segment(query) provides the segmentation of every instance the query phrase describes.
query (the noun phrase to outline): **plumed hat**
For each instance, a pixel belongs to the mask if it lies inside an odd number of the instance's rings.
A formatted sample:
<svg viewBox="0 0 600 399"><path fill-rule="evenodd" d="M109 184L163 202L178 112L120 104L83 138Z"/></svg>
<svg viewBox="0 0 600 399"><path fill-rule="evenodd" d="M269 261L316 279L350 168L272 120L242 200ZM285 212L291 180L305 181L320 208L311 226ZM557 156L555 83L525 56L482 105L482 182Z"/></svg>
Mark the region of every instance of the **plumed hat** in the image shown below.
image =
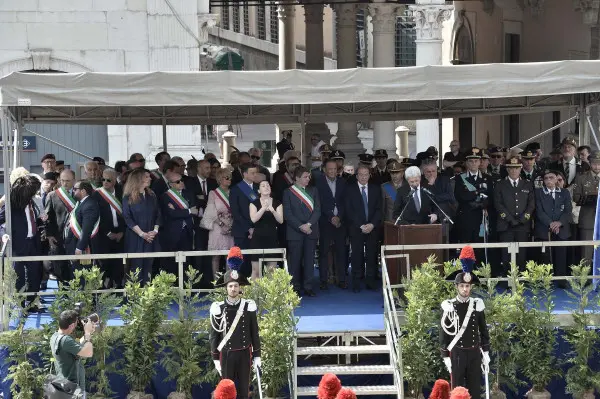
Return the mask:
<svg viewBox="0 0 600 399"><path fill-rule="evenodd" d="M222 379L217 386L214 392L214 399L235 399L237 395L235 384L232 380L228 379Z"/></svg>
<svg viewBox="0 0 600 399"><path fill-rule="evenodd" d="M249 285L249 282L245 276L240 273L240 268L243 263L243 256L239 247L231 247L227 259L227 272L218 279L214 287L222 287L226 286L229 282L237 282L241 285Z"/></svg>
<svg viewBox="0 0 600 399"><path fill-rule="evenodd" d="M473 248L468 245L462 248L459 258L461 265L462 270L458 270L450 274L447 279L449 280L453 280L455 284L467 283L468 284L478 284L479 280L477 276L473 273L472 273L475 262L476 261Z"/></svg>
<svg viewBox="0 0 600 399"><path fill-rule="evenodd" d="M330 373L323 374L323 376L319 384L317 392L317 399L335 399L337 394L342 389L341 382L338 377L334 374Z"/></svg>
<svg viewBox="0 0 600 399"><path fill-rule="evenodd" d="M342 388L338 393L336 396L336 399L357 399L355 392L348 388Z"/></svg>
<svg viewBox="0 0 600 399"><path fill-rule="evenodd" d="M450 394L450 399L471 399L471 396L468 390L468 389L459 386L453 389Z"/></svg>
<svg viewBox="0 0 600 399"><path fill-rule="evenodd" d="M431 393L428 399L450 399L450 385L447 381L442 379L436 380Z"/></svg>

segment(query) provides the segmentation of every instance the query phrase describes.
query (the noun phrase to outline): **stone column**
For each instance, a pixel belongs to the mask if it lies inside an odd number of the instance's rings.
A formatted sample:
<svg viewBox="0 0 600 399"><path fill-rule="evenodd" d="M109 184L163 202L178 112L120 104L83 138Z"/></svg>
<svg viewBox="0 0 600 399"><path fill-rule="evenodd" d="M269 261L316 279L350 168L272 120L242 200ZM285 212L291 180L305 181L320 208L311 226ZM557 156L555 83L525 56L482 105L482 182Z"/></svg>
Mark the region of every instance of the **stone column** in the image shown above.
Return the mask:
<svg viewBox="0 0 600 399"><path fill-rule="evenodd" d="M295 33L295 26L294 22L295 14L295 7L292 5L278 5L279 33L279 70L294 69L296 68L296 56Z"/></svg>
<svg viewBox="0 0 600 399"><path fill-rule="evenodd" d="M337 69L351 69L356 67L357 36L356 27L356 17L357 7L353 4L335 4L334 6L336 21L336 31ZM356 164L358 160L358 155L364 153L364 147L358 137L357 122L338 122L337 138L335 142L335 149L339 149L345 153L346 159L349 163Z"/></svg>
<svg viewBox="0 0 600 399"><path fill-rule="evenodd" d="M305 70L324 70L324 52L323 25L324 5L315 3L311 0L304 1L305 21ZM306 125L304 138L305 158L306 165L310 165L310 152L311 146L310 137L314 134L318 134L324 142L330 143L331 139L331 134L328 127L325 123L311 123Z"/></svg>
<svg viewBox="0 0 600 399"><path fill-rule="evenodd" d="M433 65L442 65L442 32L443 22L450 18L454 7L449 5L445 5L445 0L417 0L417 4L409 6L412 15L415 20L416 28L416 66ZM416 132L417 152L425 151L430 146L435 146L442 156L443 151L440 147L439 138L439 120L418 120Z"/></svg>
<svg viewBox="0 0 600 399"><path fill-rule="evenodd" d="M372 17L373 33L373 65L375 68L395 66L395 37L397 12L399 8L398 5L383 3L375 3L368 6L369 13ZM396 138L394 121L378 121L374 123L373 140L373 151L380 149L384 149L391 155L396 153Z"/></svg>

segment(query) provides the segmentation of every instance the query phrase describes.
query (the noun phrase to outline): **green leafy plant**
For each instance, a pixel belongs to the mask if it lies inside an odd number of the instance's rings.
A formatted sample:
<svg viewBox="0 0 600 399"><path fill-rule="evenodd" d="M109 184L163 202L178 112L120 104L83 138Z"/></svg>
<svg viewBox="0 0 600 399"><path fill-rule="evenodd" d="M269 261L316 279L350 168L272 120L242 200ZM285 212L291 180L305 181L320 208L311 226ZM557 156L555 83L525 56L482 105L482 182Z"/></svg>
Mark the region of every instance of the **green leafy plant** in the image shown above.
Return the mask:
<svg viewBox="0 0 600 399"><path fill-rule="evenodd" d="M257 305L257 313L261 344L261 381L267 397L277 397L282 389L288 382L288 378L293 366L293 353L296 336L296 328L298 320L294 315L294 311L299 305L300 299L293 289L291 282L291 275L283 269L276 269L266 272L262 278L253 280L251 285L244 288L244 296L254 300Z"/></svg>
<svg viewBox="0 0 600 399"><path fill-rule="evenodd" d="M177 392L183 394L187 399L192 399L192 388L200 382L200 376L204 373L200 363L210 352L207 347L206 342L198 343L201 327L196 313L202 308L207 308L205 299L192 291L193 286L200 282L201 277L195 269L190 266L186 273L185 289L180 298L180 318L171 322L168 326L161 341L161 347L165 355L161 360L161 364L168 373L168 379L176 381Z"/></svg>
<svg viewBox="0 0 600 399"><path fill-rule="evenodd" d="M590 275L590 266L581 263L572 267L572 275L574 279L569 280L572 292L567 292L571 298L573 324L566 329L566 340L571 346L573 350L566 355L566 362L570 365L565 376L566 384L566 392L570 394L577 399L583 398L585 394L596 389L600 389L600 373L590 367L590 362L597 350L600 338L596 329L590 328L592 324L591 315L586 309L590 303L590 298L593 288L588 279Z"/></svg>
<svg viewBox="0 0 600 399"><path fill-rule="evenodd" d="M161 271L151 282L144 287L140 285L137 272L132 275L125 288L125 292L127 296L127 303L123 305L119 311L125 324L123 328L124 364L123 373L132 390L139 393L144 392L155 374L155 364L157 360L158 335L159 329L166 317L166 313L175 296L172 287L176 279L174 275Z"/></svg>
<svg viewBox="0 0 600 399"><path fill-rule="evenodd" d="M542 392L553 378L559 375L556 359L553 353L556 345L556 324L553 314L554 306L552 284L552 265L540 264L531 261L526 264L526 270L520 275L528 285L531 292L530 306L527 305L525 300L519 302L519 312L517 313L516 326L519 339L515 346L518 366L523 375L532 383L534 391Z"/></svg>
<svg viewBox="0 0 600 399"><path fill-rule="evenodd" d="M408 384L408 396L417 398L422 396L423 389L429 384L434 382L436 378L446 372L439 351L438 337L441 314L440 302L450 297L453 289L452 284L444 280L439 271L439 265L435 263L435 257L430 257L427 262L422 264L420 268L413 271L411 280L405 280L406 288L405 294L406 300L406 319L402 327L404 335L401 341L404 377ZM452 268L449 264L445 268Z"/></svg>

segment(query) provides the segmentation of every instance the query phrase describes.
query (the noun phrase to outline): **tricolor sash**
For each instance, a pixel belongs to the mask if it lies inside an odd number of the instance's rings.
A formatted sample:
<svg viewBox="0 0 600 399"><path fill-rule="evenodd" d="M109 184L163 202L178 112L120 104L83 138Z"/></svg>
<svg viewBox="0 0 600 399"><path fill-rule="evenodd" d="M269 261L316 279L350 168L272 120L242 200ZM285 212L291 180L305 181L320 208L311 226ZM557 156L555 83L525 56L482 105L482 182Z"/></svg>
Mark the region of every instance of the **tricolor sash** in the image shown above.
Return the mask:
<svg viewBox="0 0 600 399"><path fill-rule="evenodd" d="M167 190L167 194L171 200L173 200L177 205L180 209L189 209L189 204L187 200L179 193L172 189Z"/></svg>
<svg viewBox="0 0 600 399"><path fill-rule="evenodd" d="M157 179L164 179L163 176L163 174L157 169L151 172L153 176Z"/></svg>
<svg viewBox="0 0 600 399"><path fill-rule="evenodd" d="M258 197L256 192L244 181L241 181L241 182L237 184L240 189L247 197L251 202L255 201Z"/></svg>
<svg viewBox="0 0 600 399"><path fill-rule="evenodd" d="M395 202L397 194L397 190L396 189L391 182L388 182L384 184L383 183L383 187L386 192L392 199Z"/></svg>
<svg viewBox="0 0 600 399"><path fill-rule="evenodd" d="M221 200L229 211L231 211L228 194L220 187L218 187L215 191L214 189L215 194L217 197L217 198Z"/></svg>
<svg viewBox="0 0 600 399"><path fill-rule="evenodd" d="M290 186L293 185L294 182L292 180L288 175L289 174L285 173L284 174L283 176L285 180Z"/></svg>
<svg viewBox="0 0 600 399"><path fill-rule="evenodd" d="M82 228L77 219L75 210L76 210L80 203L77 203L74 209L71 213L70 218L70 228L75 237L79 240L82 235ZM98 218L95 224L91 233L90 238L94 238L99 230L100 218Z"/></svg>
<svg viewBox="0 0 600 399"><path fill-rule="evenodd" d="M93 182L89 181L90 184L94 190L95 191L99 190L98 189L98 188Z"/></svg>
<svg viewBox="0 0 600 399"><path fill-rule="evenodd" d="M72 196L63 188L65 187L60 187L59 189L55 190L55 191L57 195L61 200L67 208L69 212L71 212L75 209L76 203Z"/></svg>
<svg viewBox="0 0 600 399"><path fill-rule="evenodd" d="M115 210L117 214L122 215L122 205L120 201L111 193L103 187L101 187L101 188L97 190L101 197Z"/></svg>
<svg viewBox="0 0 600 399"><path fill-rule="evenodd" d="M290 191L308 208L310 212L312 212L314 208L314 201L312 197L308 194L306 190L295 185L294 185L290 187Z"/></svg>

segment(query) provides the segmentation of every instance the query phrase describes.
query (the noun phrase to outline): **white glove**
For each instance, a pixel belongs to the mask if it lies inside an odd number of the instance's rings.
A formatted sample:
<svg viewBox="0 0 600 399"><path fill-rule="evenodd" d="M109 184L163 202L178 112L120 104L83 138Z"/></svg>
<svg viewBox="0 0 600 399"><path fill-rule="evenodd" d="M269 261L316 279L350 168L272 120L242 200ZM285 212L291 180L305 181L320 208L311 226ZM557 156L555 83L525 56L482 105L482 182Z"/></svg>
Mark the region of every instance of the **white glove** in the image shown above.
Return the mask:
<svg viewBox="0 0 600 399"><path fill-rule="evenodd" d="M487 351L482 351L482 372L486 374L489 373L489 367L490 359L489 352Z"/></svg>
<svg viewBox="0 0 600 399"><path fill-rule="evenodd" d="M254 359L253 357L253 362L255 367L260 368L262 365L261 358L259 357L255 357Z"/></svg>
<svg viewBox="0 0 600 399"><path fill-rule="evenodd" d="M221 377L222 374L221 367L221 365L220 360L213 360L215 368Z"/></svg>
<svg viewBox="0 0 600 399"><path fill-rule="evenodd" d="M450 357L444 357L443 360L446 367L449 373L451 374L452 372L451 360Z"/></svg>

